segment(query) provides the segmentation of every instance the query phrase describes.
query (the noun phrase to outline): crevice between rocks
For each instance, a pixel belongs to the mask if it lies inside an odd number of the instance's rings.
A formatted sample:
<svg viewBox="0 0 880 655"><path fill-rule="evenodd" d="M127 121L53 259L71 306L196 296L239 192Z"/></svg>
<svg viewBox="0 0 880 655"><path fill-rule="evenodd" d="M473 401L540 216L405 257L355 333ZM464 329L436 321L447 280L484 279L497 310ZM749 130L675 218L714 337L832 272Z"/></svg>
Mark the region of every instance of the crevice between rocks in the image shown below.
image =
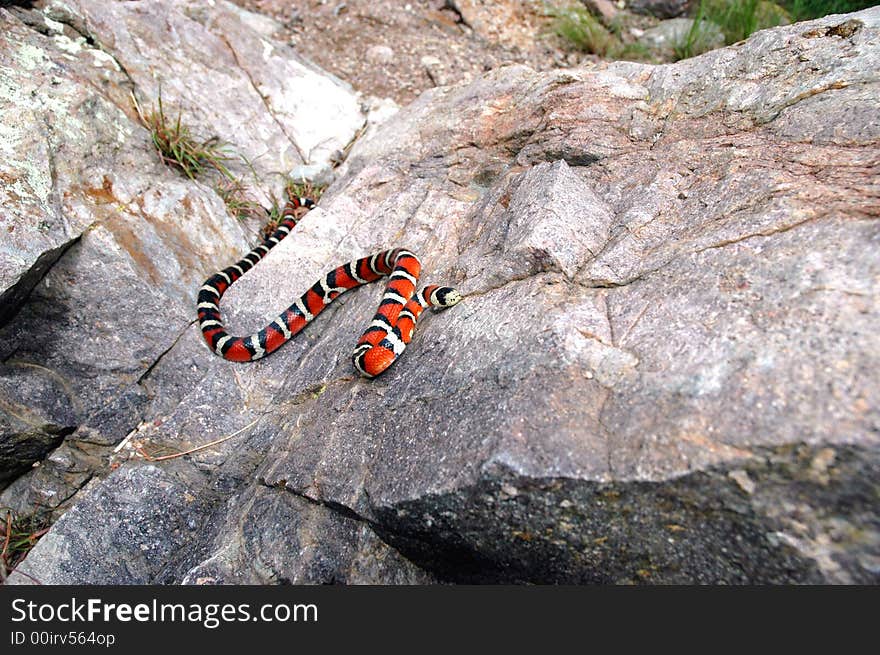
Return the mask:
<svg viewBox="0 0 880 655"><path fill-rule="evenodd" d="M277 117L271 107L266 97L261 93L250 72L244 67L241 64L236 51L225 35L218 35L229 51L234 61L237 68L246 76L251 87L261 100L267 112L295 150L303 164L309 164L308 160L297 143L287 131L283 124Z"/></svg>
<svg viewBox="0 0 880 655"><path fill-rule="evenodd" d="M444 4L439 8L442 10L447 10L456 15L456 22L466 27L471 30L473 30L473 26L468 22L455 0L445 0Z"/></svg>
<svg viewBox="0 0 880 655"><path fill-rule="evenodd" d="M180 331L169 346L161 352L158 355L143 373L139 377L136 383L140 386L146 380L154 369L171 350L177 345L180 340L186 333L199 319L193 319L187 323L185 327Z"/></svg>
<svg viewBox="0 0 880 655"><path fill-rule="evenodd" d="M286 485L286 481L280 481L274 484L267 482L264 477L257 478L257 484L262 487L274 490L282 490L312 505L322 507L327 509L346 518L362 523L372 528L380 527L375 522L368 518L359 514L354 510L342 503L315 498Z"/></svg>
<svg viewBox="0 0 880 655"><path fill-rule="evenodd" d="M703 247L693 251L692 254L698 254L708 250L721 248L739 243L757 237L768 237L790 231L801 226L815 221L819 219L820 215L813 215L802 220L791 224L779 226L762 231L743 235Z"/></svg>
<svg viewBox="0 0 880 655"><path fill-rule="evenodd" d="M387 546L395 551L403 558L420 568L424 568L417 562L410 559L406 552L400 550L394 543L394 539L384 525L360 514L351 508L339 502L318 499L287 486L284 481L274 484L270 484L263 478L257 478L257 485L276 491L281 491L289 493L295 497L306 502L311 505L325 509L343 518L355 521L367 527ZM430 543L424 546L429 547Z"/></svg>

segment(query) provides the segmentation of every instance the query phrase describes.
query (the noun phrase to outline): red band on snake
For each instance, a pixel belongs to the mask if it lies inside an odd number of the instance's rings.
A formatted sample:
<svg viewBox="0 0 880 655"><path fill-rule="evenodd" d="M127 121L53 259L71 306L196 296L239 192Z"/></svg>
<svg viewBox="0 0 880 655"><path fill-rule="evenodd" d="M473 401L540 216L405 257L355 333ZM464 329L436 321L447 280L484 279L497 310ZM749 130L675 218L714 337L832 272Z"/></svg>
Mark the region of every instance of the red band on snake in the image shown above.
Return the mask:
<svg viewBox="0 0 880 655"><path fill-rule="evenodd" d="M412 339L417 320L426 307L445 308L454 305L462 299L459 291L449 287L430 285L416 291L421 265L415 254L403 248L382 251L338 267L319 280L289 307L259 332L246 337L232 336L225 330L219 307L220 300L227 289L258 262L293 229L298 220L294 214L299 207L313 208L315 204L308 198L292 198L285 207L280 224L271 236L235 264L206 279L198 294L198 316L203 336L213 352L231 361L244 362L257 360L275 351L299 332L336 298L347 290L389 276L385 292L371 323L358 341L352 356L353 364L362 375L370 378L380 374L398 359Z"/></svg>

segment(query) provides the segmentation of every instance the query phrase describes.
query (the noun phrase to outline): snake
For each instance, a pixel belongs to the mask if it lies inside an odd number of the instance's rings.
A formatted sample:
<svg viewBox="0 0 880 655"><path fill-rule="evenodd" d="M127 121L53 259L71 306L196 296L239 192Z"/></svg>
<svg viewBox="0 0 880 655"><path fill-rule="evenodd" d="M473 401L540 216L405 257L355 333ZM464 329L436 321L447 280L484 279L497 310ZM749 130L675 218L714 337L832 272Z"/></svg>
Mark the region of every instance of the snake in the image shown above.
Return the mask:
<svg viewBox="0 0 880 655"><path fill-rule="evenodd" d="M243 337L230 335L227 331L220 312L220 300L228 288L261 260L275 246L291 232L299 220L297 210L302 207L310 211L316 204L312 199L304 197L290 197L282 210L279 223L271 235L236 263L208 277L197 293L197 311L201 332L212 352L232 362L248 362L260 359L274 352L305 328L319 313L344 292L387 276L388 280L378 309L357 343L352 354L352 362L357 371L366 378L376 377L398 360L412 339L418 319L426 308L444 309L456 305L462 298L460 292L449 286L429 285L417 290L421 267L419 258L405 247L384 250L337 267L320 279L276 318L256 333Z"/></svg>

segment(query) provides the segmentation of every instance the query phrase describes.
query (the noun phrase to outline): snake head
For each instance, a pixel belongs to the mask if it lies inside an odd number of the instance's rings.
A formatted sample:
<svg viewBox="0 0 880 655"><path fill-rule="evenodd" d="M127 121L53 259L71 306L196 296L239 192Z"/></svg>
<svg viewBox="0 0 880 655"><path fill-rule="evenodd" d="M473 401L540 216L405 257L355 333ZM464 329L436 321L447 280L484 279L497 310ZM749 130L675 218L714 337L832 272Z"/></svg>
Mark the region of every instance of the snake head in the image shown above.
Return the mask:
<svg viewBox="0 0 880 655"><path fill-rule="evenodd" d="M450 287L438 287L431 295L430 301L433 306L446 308L453 306L461 301L463 297L459 291Z"/></svg>

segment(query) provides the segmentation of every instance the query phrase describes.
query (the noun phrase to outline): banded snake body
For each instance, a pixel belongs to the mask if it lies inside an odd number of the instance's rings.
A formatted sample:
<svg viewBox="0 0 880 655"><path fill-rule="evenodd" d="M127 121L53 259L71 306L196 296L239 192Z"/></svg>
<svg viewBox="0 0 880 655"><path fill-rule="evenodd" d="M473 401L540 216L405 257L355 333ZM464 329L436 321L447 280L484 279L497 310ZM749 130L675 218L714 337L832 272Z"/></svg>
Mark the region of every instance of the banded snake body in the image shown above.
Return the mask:
<svg viewBox="0 0 880 655"><path fill-rule="evenodd" d="M296 211L299 207L314 208L314 202L307 198L291 198L282 212L282 220L272 235L236 263L209 277L199 290L197 300L198 317L203 337L213 352L231 361L244 362L257 360L275 351L297 334L337 297L348 290L377 280L384 276L389 278L379 307L371 322L358 341L352 356L352 362L360 374L371 379L386 370L398 359L412 339L417 320L427 307L446 308L457 304L463 298L455 288L430 284L416 291L422 264L414 253L402 248L382 251L337 267L317 282L277 317L257 333L244 337L230 335L226 330L220 314L219 303L226 290L257 263L292 230L298 221Z"/></svg>

